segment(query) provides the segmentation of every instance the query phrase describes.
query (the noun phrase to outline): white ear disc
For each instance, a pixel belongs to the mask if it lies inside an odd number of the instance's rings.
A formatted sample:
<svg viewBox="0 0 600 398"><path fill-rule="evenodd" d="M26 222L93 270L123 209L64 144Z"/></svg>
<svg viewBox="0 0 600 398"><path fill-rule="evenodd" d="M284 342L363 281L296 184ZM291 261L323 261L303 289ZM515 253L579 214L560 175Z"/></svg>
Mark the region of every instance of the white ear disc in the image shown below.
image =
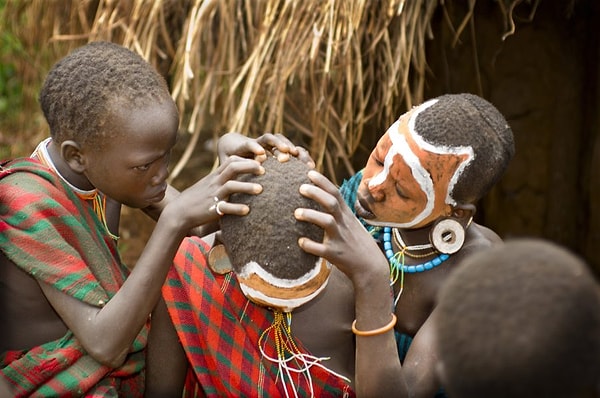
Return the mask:
<svg viewBox="0 0 600 398"><path fill-rule="evenodd" d="M464 243L465 239L465 231L462 225L457 221L451 218L447 218L439 221L435 224L430 233L430 241L438 252L446 254L453 254L460 250Z"/></svg>

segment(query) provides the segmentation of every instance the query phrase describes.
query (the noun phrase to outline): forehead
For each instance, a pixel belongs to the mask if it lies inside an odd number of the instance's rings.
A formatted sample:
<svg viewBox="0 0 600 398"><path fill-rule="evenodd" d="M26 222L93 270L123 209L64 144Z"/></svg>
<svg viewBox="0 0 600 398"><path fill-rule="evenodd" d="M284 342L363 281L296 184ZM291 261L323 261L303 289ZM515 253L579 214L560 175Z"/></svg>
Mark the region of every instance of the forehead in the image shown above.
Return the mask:
<svg viewBox="0 0 600 398"><path fill-rule="evenodd" d="M124 150L132 153L146 154L150 157L152 153L160 154L172 148L176 141L179 120L177 110L172 101L165 101L157 103L135 108L117 108L112 111L112 116L110 120L110 129L112 137L107 139L113 142L115 147L119 146Z"/></svg>
<svg viewBox="0 0 600 398"><path fill-rule="evenodd" d="M404 114L388 129L377 145L375 153L384 164L384 170L372 179L370 185L373 186L383 183L387 178L388 173L398 169L399 165L407 166L410 170L412 176L422 187L424 191L432 190L432 183L439 181L445 181L449 185L448 196L464 169L474 157L473 149L469 146L459 146L453 147L448 145L436 144L429 142L422 135L427 133L417 131L416 124L417 117L428 117L422 113L435 104L438 100L430 100ZM448 203L453 203L452 199L448 197ZM439 178L445 175L445 178Z"/></svg>

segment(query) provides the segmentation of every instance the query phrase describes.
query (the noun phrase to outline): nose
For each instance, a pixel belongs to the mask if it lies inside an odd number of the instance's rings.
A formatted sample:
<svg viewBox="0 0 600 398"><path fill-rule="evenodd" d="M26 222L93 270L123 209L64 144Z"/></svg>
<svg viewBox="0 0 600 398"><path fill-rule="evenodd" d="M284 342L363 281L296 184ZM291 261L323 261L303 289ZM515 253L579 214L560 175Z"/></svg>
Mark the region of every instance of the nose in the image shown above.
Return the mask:
<svg viewBox="0 0 600 398"><path fill-rule="evenodd" d="M169 175L168 163L166 162L161 165L161 166L158 171L152 178L151 182L153 186L157 186L162 184L165 182Z"/></svg>
<svg viewBox="0 0 600 398"><path fill-rule="evenodd" d="M385 193L382 184L372 185L371 182L371 178L368 178L364 180L366 187L374 201L379 202L384 200L385 198Z"/></svg>
<svg viewBox="0 0 600 398"><path fill-rule="evenodd" d="M385 198L385 194L384 190L381 185L378 185L373 187L369 187L369 191L371 195L376 202L380 202L384 200Z"/></svg>

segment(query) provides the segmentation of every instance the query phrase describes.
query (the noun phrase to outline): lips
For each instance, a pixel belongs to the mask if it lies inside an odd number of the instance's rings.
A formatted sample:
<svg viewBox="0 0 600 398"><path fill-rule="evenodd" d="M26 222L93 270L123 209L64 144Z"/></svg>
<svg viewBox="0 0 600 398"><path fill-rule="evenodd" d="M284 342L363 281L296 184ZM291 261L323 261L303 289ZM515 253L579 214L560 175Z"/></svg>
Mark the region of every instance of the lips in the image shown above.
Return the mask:
<svg viewBox="0 0 600 398"><path fill-rule="evenodd" d="M153 196L149 199L149 202L156 203L160 202L165 196L166 192L166 188L160 190L160 192Z"/></svg>
<svg viewBox="0 0 600 398"><path fill-rule="evenodd" d="M358 198L355 203L355 211L358 216L364 219L373 219L376 217L374 213L372 213L368 206L362 198Z"/></svg>

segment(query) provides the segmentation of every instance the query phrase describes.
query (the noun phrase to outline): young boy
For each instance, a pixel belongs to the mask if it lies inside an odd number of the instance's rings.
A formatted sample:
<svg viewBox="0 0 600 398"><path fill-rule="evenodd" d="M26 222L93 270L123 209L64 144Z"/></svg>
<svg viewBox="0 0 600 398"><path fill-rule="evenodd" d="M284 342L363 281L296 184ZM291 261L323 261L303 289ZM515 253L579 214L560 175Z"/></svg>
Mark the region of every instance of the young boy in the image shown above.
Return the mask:
<svg viewBox="0 0 600 398"><path fill-rule="evenodd" d="M467 398L485 397L496 398L523 398L536 397L579 398L600 396L600 288L586 264L570 252L550 242L538 239L520 238L470 256L448 279L440 291L434 326L434 331L439 363L437 369L449 396Z"/></svg>
<svg viewBox="0 0 600 398"><path fill-rule="evenodd" d="M432 348L431 314L435 312L437 292L447 278L467 256L501 241L497 234L487 228L472 222L476 204L501 177L514 153L514 145L512 132L505 119L493 105L478 96L467 94L446 95L427 101L404 114L383 135L371 154L366 167L342 185L341 190L348 204L375 237L390 264L394 294L393 310L399 318L396 327L399 349L403 362L403 371L412 396L428 398L434 396L440 385L435 376L435 354Z"/></svg>
<svg viewBox="0 0 600 398"><path fill-rule="evenodd" d="M176 140L179 119L176 107L161 76L137 54L115 44L97 41L75 50L52 68L41 91L40 102L50 128L51 138L40 144L32 157L5 162L0 167L0 295L2 299L0 349L0 396L139 396L143 395L145 351L150 315L161 296L161 288L181 241L192 228L218 220L218 214L246 214L249 207L242 205L215 206L234 192L253 194L260 192L259 184L232 182L239 174L264 172L258 161L232 156L213 172L166 203L161 203L166 193L169 157ZM162 208L155 228L135 267L130 270L121 263L117 249L120 205L143 209Z"/></svg>
<svg viewBox="0 0 600 398"><path fill-rule="evenodd" d="M173 323L161 324L163 340L149 342L148 396L179 396L187 365L184 354L189 362L186 384L186 396L303 396L329 397L355 396L407 396L395 344L389 285L389 268L384 255L344 202L336 186L295 158L283 164L268 158L264 163L265 175L245 177L241 179L261 184L263 189L260 195L231 195L230 202L247 204L251 210L246 217L224 216L221 220L221 236L231 263L224 253L196 238L185 239L162 291Z"/></svg>

